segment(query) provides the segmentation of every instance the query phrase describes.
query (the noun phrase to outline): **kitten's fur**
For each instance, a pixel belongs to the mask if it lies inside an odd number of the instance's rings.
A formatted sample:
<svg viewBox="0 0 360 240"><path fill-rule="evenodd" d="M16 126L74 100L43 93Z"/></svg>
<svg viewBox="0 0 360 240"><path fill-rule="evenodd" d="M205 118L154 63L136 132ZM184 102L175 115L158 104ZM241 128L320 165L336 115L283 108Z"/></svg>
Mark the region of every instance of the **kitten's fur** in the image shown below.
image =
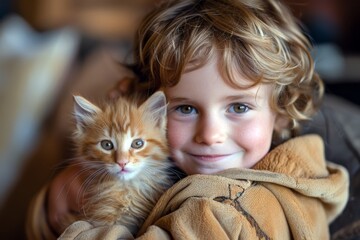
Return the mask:
<svg viewBox="0 0 360 240"><path fill-rule="evenodd" d="M96 225L111 224L118 224L125 225L134 234L136 233L160 196L170 185L170 180L167 173L170 164L167 159L169 152L166 137L166 100L164 94L159 91L154 94L140 106L133 100L122 98L113 103L108 103L102 109L80 96L74 96L75 104L75 115L77 123L77 128L74 138L81 163L88 169L95 170L88 179L84 187L87 203L84 207L82 217Z"/></svg>

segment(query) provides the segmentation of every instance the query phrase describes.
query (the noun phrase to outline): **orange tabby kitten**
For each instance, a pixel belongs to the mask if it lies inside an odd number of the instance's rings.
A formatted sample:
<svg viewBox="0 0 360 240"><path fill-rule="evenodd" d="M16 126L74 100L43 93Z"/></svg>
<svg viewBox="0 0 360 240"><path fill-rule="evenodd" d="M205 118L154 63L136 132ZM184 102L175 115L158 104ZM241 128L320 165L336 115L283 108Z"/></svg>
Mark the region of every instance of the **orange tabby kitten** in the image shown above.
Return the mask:
<svg viewBox="0 0 360 240"><path fill-rule="evenodd" d="M87 198L87 203L83 209L84 218L96 225L111 224L120 224L126 226L131 232L135 234L163 192L170 186L171 182L167 173L171 163L167 159L169 153L166 138L166 100L164 94L159 91L154 94L140 106L133 100L122 98L101 108L79 96L75 96L75 115L77 123L77 128L74 138L81 164L87 169L92 170L92 174L88 178L84 188Z"/></svg>

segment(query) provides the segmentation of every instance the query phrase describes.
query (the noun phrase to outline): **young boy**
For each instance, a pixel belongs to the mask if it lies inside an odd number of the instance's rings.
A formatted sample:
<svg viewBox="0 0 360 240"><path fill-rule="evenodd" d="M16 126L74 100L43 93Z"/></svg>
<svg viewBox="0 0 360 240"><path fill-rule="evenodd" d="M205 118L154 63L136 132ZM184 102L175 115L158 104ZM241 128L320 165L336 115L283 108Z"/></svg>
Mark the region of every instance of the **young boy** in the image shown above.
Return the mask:
<svg viewBox="0 0 360 240"><path fill-rule="evenodd" d="M300 121L309 119L316 109L322 96L323 87L320 79L314 72L314 66L308 50L310 46L288 10L277 0L259 0L255 1L237 0L181 0L177 1L167 1L145 19L139 31L138 48L136 54L142 77L146 76L147 82L138 85L140 91L151 93L159 89L164 91L169 102L168 113L168 138L174 163L189 176L179 181L162 196L138 234L140 239L330 239L328 225L340 214L347 202L348 190L348 176L345 168L325 162L322 139L316 135L293 137ZM56 232L59 220L72 210L78 210L81 206L74 199L58 195L57 186L69 185L69 180L77 169L68 169L58 176L48 187L47 208L44 207L46 189L39 195L29 232L36 232L46 238L51 235L51 226ZM62 235L62 239L108 239L133 238L124 226L94 227L89 222L79 221L69 226ZM36 225L45 215L46 208L49 222ZM76 194L78 188L73 183L69 191Z"/></svg>

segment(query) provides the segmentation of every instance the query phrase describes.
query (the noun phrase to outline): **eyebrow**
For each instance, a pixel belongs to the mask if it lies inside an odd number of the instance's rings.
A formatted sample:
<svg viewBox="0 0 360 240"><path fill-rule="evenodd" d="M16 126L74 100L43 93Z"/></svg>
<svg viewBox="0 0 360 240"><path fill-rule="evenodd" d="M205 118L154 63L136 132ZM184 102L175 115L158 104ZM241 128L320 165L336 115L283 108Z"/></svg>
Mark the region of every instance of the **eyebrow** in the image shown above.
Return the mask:
<svg viewBox="0 0 360 240"><path fill-rule="evenodd" d="M254 94L242 94L227 96L224 99L228 101L237 101L245 99L259 100L263 99L263 97L256 93ZM168 98L169 102L174 102L176 103L181 102L188 102L193 100L191 98L179 97L175 97L173 98Z"/></svg>
<svg viewBox="0 0 360 240"><path fill-rule="evenodd" d="M233 101L245 99L260 99L264 98L260 95L256 93L254 94L243 94L228 96L224 99L228 100Z"/></svg>
<svg viewBox="0 0 360 240"><path fill-rule="evenodd" d="M171 102L180 102L191 101L191 99L189 98L179 97L175 97L173 98L168 98L168 101Z"/></svg>

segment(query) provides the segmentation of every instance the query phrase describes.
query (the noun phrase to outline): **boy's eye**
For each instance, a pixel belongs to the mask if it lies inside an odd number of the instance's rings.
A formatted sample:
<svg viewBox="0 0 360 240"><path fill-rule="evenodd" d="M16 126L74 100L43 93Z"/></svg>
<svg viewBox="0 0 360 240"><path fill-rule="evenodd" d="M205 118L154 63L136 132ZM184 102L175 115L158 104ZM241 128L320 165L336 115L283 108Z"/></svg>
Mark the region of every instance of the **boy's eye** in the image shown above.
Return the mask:
<svg viewBox="0 0 360 240"><path fill-rule="evenodd" d="M176 111L182 112L180 113L184 114L190 114L195 113L197 112L195 108L189 105L183 105L178 107L177 106Z"/></svg>
<svg viewBox="0 0 360 240"><path fill-rule="evenodd" d="M102 140L100 143L102 148L105 150L109 150L108 151L113 149L114 147L113 143L109 140Z"/></svg>
<svg viewBox="0 0 360 240"><path fill-rule="evenodd" d="M248 111L249 109L249 107L247 105L239 103L234 103L236 104L232 104L229 109L229 112L234 113L244 113Z"/></svg>
<svg viewBox="0 0 360 240"><path fill-rule="evenodd" d="M135 149L139 149L143 147L144 145L144 140L143 140L139 138L140 139L136 139L132 141L131 146L131 147Z"/></svg>

